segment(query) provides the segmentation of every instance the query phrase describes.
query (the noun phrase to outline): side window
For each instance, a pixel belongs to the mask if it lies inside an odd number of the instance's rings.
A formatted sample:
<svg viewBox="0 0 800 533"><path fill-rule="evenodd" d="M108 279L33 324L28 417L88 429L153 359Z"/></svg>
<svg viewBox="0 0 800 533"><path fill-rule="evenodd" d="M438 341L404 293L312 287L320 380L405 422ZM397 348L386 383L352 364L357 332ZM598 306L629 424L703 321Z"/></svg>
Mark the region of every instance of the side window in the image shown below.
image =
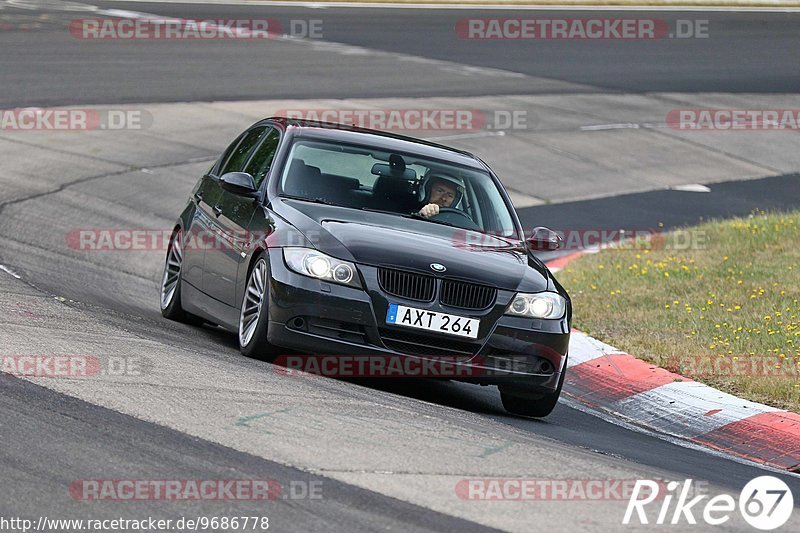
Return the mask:
<svg viewBox="0 0 800 533"><path fill-rule="evenodd" d="M246 133L236 148L221 168L218 174L221 176L229 172L242 171L245 164L252 150L257 144L260 139L267 130L267 126L262 126L253 129Z"/></svg>
<svg viewBox="0 0 800 533"><path fill-rule="evenodd" d="M209 174L213 174L214 168L218 168L220 171L224 166L226 161L228 160L235 149L239 144L245 135L246 134L240 134L225 150L219 159L209 171ZM222 173L217 171L216 175L220 175Z"/></svg>
<svg viewBox="0 0 800 533"><path fill-rule="evenodd" d="M272 128L266 135L260 146L256 150L247 166L245 171L253 176L256 187L258 189L269 172L280 140L280 132L276 129Z"/></svg>

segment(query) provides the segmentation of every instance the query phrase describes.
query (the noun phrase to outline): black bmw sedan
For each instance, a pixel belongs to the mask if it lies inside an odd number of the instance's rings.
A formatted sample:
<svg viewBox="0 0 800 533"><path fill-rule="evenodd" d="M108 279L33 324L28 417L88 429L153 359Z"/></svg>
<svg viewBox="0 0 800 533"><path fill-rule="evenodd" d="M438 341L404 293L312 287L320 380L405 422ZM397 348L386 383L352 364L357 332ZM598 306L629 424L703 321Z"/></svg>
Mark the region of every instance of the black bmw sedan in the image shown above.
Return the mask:
<svg viewBox="0 0 800 533"><path fill-rule="evenodd" d="M556 249L561 242L555 233L540 227L526 236L509 199L496 175L478 158L466 152L407 137L354 127L279 118L261 120L240 135L198 182L172 233L161 288L161 307L164 317L197 324L208 322L237 333L242 354L272 359L290 352L350 361L355 357L388 361L440 363L438 371L420 374L498 386L505 409L522 416L546 417L556 405L564 381L572 310L567 293L533 251Z"/></svg>

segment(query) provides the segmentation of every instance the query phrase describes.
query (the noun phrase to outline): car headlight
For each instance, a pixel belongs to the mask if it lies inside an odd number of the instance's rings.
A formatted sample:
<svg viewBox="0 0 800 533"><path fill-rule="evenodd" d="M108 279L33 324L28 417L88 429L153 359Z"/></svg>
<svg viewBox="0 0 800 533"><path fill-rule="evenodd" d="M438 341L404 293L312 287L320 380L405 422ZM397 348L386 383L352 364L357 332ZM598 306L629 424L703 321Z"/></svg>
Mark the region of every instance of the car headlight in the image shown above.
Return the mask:
<svg viewBox="0 0 800 533"><path fill-rule="evenodd" d="M566 299L554 292L543 292L531 294L518 293L514 298L504 314L508 315L521 316L542 319L559 319L563 317L566 309Z"/></svg>
<svg viewBox="0 0 800 533"><path fill-rule="evenodd" d="M355 265L349 262L336 259L313 249L307 248L283 248L284 259L288 267L295 272L306 276L353 287L361 288L361 284L356 273Z"/></svg>

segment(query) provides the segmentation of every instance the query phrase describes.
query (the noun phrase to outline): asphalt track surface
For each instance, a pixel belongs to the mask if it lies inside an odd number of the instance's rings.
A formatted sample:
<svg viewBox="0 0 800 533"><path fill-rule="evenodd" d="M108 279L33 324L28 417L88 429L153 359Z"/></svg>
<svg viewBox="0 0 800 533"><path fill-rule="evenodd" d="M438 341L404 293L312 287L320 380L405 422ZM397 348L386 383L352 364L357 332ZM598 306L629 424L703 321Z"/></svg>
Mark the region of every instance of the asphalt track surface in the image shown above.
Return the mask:
<svg viewBox="0 0 800 533"><path fill-rule="evenodd" d="M4 495L0 510L1 516L39 516L105 519L114 519L131 512L124 503L93 507L91 511L59 504L58 492L93 469L99 473L110 465L134 479L265 479L278 481L288 497L292 486L296 492L324 488L324 498L282 502L279 512L265 502L192 502L180 509L183 516L272 516L274 526L282 530L289 524L294 531L322 531L327 530L372 531L386 529L490 531L491 529L439 513L427 512L413 505L334 481L154 425L53 392L4 375L2 405L4 433L3 473ZM146 505L149 516L175 517L172 501ZM274 521L278 517L283 525L279 527ZM134 512L144 517L141 507Z"/></svg>
<svg viewBox="0 0 800 533"><path fill-rule="evenodd" d="M0 33L4 51L0 64L3 106L235 99L272 97L415 96L485 94L527 94L540 89L482 76L471 78L469 85L413 78L413 63L399 64L395 74L365 78L358 58L341 60L333 70L307 63L319 52L293 46L256 54L237 42L198 51L196 46L161 48L163 42L124 50L101 43L79 43L47 26L44 30ZM326 40L472 65L548 75L541 89L573 90L591 79L593 91L645 91L649 90L789 92L798 88L796 15L709 13L716 38L699 53L695 39L674 47L652 42L637 50L610 43L562 46L522 43L509 49L457 42L451 28L460 14L433 11L393 13L358 9L316 11L269 8L279 18L324 18ZM299 465L295 468L88 403L5 375L0 382L0 476L3 480L0 516L81 516L85 509L62 495L70 481L83 478L257 478L312 480L318 475ZM475 424L476 419L548 449L548 462L559 457L597 467L574 476L603 475L610 466L660 474L669 479L696 478L733 493L766 470L615 425L564 404L543 422L506 416L494 390L453 383L421 382L334 382L316 385L345 399L374 396L407 409L434 412L449 424ZM156 339L197 352L197 357L226 367L266 373L268 365L239 357L233 337L210 328L194 329L161 320L155 297L149 302L140 295L153 295L153 280L143 276L121 276L114 265L95 265L79 271L73 259L31 245L31 257L24 258L25 243L38 243L53 228L34 211L43 209L64 225L76 226L94 215L53 192L8 204L0 199L0 236L7 239L0 263L15 265L37 289L15 289L64 297L70 309L143 339ZM761 207L790 208L800 204L796 175L721 185L712 194L687 196L673 190L523 209L522 221L547 220L553 227L648 227L681 225L706 217L748 213L756 198ZM480 524L326 477L324 501L276 501L268 512L290 530L481 530ZM92 517L193 514L229 514L255 512L253 505L230 503L176 507L172 503L144 502L91 507ZM183 199L177 193L142 210L149 193L111 180L84 187L83 194L115 199L116 204L141 212L143 225L151 212L164 217ZM160 14L187 17L261 17L265 8L145 5L137 3L129 8ZM778 474L799 496L800 477ZM526 474L537 471L536 458L530 458Z"/></svg>
<svg viewBox="0 0 800 533"><path fill-rule="evenodd" d="M334 8L314 9L283 7L107 2L86 2L99 7L134 10L161 16L209 19L271 18L279 21L286 32L291 20L322 20L321 49L286 45L276 41L183 43L151 41L146 43L86 42L64 33L62 23L92 13L66 12L39 20L40 11L5 8L11 23L43 28L35 31L3 31L0 36L3 53L0 62L3 84L0 106L86 104L317 97L323 85L325 98L352 97L570 93L591 91L620 92L658 91L783 93L796 91L800 84L800 37L796 31L800 13L601 12L600 17L663 19L674 34L676 20L708 20L708 38L660 39L643 41L509 40L464 40L455 33L456 22L471 16L506 18L544 16L530 11L411 10ZM323 45L330 42L466 65L478 71L467 79L422 75L414 62L398 62L391 72L373 65L361 55L327 57ZM581 12L546 11L550 18L576 18ZM514 79L491 73L495 70L524 74L534 79ZM42 30L52 33L42 39Z"/></svg>
<svg viewBox="0 0 800 533"><path fill-rule="evenodd" d="M623 194L606 198L562 203L519 209L518 213L524 226L529 227L537 224L560 229L592 228L610 230L622 228L661 231L698 224L711 219L748 216L756 209L767 211L779 211L795 209L800 203L800 176L793 174L752 180L716 183L708 193L701 194L674 190L662 190L631 194Z"/></svg>

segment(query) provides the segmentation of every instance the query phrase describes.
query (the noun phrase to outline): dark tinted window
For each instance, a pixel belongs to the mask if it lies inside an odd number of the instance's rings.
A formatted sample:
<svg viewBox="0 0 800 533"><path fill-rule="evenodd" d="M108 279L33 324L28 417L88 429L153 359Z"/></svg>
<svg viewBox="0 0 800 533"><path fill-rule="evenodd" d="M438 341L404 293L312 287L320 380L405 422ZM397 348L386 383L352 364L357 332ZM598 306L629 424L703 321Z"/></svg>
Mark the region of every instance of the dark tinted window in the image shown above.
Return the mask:
<svg viewBox="0 0 800 533"><path fill-rule="evenodd" d="M246 133L236 148L231 154L227 161L219 171L220 176L226 173L231 172L242 171L245 164L251 152L267 129L265 125L253 129Z"/></svg>
<svg viewBox="0 0 800 533"><path fill-rule="evenodd" d="M221 170L225 163L230 157L233 152L239 144L246 134L244 133L237 137L235 141L228 146L221 156L218 161L218 168ZM208 173L212 173L214 168L217 167L216 163ZM219 170L216 174L216 176L220 174Z"/></svg>
<svg viewBox="0 0 800 533"><path fill-rule="evenodd" d="M277 149L280 138L279 131L273 128L266 135L264 139L253 155L245 171L253 176L257 189L269 172Z"/></svg>

